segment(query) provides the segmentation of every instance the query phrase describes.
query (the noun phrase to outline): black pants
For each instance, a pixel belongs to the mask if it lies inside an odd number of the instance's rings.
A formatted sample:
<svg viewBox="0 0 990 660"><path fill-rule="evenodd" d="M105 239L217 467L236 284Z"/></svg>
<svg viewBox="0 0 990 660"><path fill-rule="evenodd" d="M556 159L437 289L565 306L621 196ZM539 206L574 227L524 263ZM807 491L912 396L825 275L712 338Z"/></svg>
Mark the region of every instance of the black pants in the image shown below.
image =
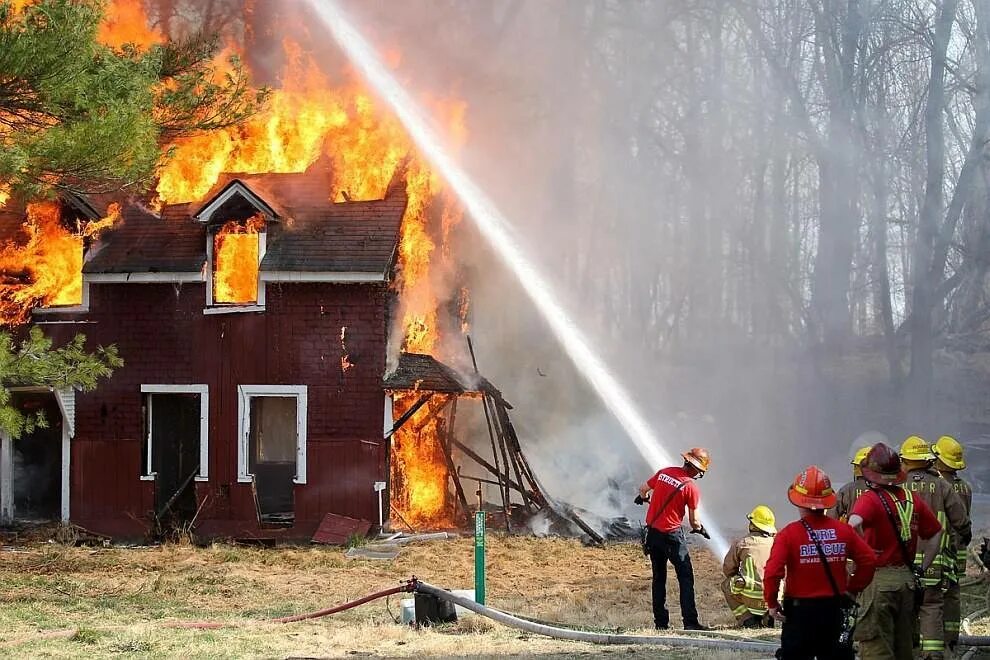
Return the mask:
<svg viewBox="0 0 990 660"><path fill-rule="evenodd" d="M782 609L787 620L782 626L781 645L776 657L782 660L809 660L813 658L820 660L853 660L853 653L851 649L839 649L838 640L842 625L842 614L840 600L831 598L804 599L798 600L785 598Z"/></svg>
<svg viewBox="0 0 990 660"><path fill-rule="evenodd" d="M682 619L685 626L695 625L699 624L695 598L693 569L683 530L666 533L649 528L646 541L652 566L652 602L655 626L660 627L669 627L669 613L666 607L666 593L667 561L672 564L679 584Z"/></svg>

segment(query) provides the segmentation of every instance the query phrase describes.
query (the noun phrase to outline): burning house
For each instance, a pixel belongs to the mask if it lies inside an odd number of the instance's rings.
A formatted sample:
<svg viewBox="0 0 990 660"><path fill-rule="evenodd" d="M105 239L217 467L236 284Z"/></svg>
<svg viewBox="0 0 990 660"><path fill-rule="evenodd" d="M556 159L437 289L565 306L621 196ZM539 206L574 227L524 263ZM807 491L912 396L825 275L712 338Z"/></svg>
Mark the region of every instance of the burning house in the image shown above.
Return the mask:
<svg viewBox="0 0 990 660"><path fill-rule="evenodd" d="M0 206L0 325L16 328L38 323L59 343L84 332L91 347L114 344L125 364L93 393L24 389L13 394L23 409L44 410L50 427L15 439L0 434L0 520L63 520L111 537L147 537L166 527L193 530L198 537L309 539L328 514L378 522L420 529L457 527L476 505L501 511L504 526L549 507L594 536L572 512L547 500L528 466L499 391L476 373L462 374L436 359L464 358L469 294L451 256L462 210L417 152L397 120L382 113L360 84L347 77L333 83L296 43L283 41L285 67L265 109L241 126L178 138L149 195L122 197L62 195L58 200ZM456 146L464 141L463 103L433 99L429 104ZM454 433L458 399L475 400L474 441ZM494 502L474 502L474 487L497 486ZM162 38L149 32L146 45Z"/></svg>

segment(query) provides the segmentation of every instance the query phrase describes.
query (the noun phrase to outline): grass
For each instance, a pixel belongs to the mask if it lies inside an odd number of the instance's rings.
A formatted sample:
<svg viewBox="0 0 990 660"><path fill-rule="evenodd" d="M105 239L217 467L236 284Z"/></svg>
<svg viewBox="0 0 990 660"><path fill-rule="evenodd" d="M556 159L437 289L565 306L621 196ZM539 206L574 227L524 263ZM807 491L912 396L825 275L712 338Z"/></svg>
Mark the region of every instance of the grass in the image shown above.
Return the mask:
<svg viewBox="0 0 990 660"><path fill-rule="evenodd" d="M479 657L520 654L552 658L607 653L629 658L676 657L708 658L720 656L695 652L679 655L653 648L596 647L527 635L480 618L464 618L455 625L417 631L394 623L382 600L324 619L286 625L267 623L265 619L316 610L392 586L414 574L443 588L473 587L473 548L470 538L408 545L394 562L345 559L343 549L319 547L255 548L219 544L204 548L181 544L149 548L71 548L43 542L0 549L0 656L59 658L129 657L340 657L357 654L397 657L432 655ZM649 597L649 564L635 544L589 549L572 540L490 536L488 552L488 601L493 607L570 625L646 632L651 620ZM695 555L700 610L705 621L728 626L732 621L717 589L720 574L713 558L699 551ZM218 620L231 626L214 631L175 628L176 621ZM398 613L398 597L391 597L391 612ZM679 620L672 591L672 620Z"/></svg>

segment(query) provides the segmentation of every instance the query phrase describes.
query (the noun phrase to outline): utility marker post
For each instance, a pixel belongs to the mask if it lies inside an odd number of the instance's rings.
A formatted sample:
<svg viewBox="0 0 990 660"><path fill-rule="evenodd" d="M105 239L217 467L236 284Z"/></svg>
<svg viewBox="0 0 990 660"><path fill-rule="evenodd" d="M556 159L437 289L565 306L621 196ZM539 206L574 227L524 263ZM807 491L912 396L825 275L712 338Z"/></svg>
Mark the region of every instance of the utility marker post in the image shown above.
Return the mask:
<svg viewBox="0 0 990 660"><path fill-rule="evenodd" d="M476 512L475 523L475 601L481 605L485 605L485 513L482 509Z"/></svg>

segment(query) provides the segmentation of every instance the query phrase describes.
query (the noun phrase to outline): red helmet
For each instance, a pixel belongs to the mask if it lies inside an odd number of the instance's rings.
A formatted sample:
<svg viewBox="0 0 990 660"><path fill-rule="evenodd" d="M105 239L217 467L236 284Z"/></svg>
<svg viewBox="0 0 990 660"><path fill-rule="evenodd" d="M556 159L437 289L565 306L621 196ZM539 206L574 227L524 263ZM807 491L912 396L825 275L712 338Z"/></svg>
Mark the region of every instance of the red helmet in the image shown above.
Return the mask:
<svg viewBox="0 0 990 660"><path fill-rule="evenodd" d="M710 457L707 449L698 447L695 447L682 454L683 459L692 465L702 473L708 472L710 464Z"/></svg>
<svg viewBox="0 0 990 660"><path fill-rule="evenodd" d="M893 448L881 442L871 448L861 466L864 478L869 482L880 485L894 485L903 483L906 479L906 474L902 467L901 458Z"/></svg>
<svg viewBox="0 0 990 660"><path fill-rule="evenodd" d="M797 475L788 490L788 499L796 506L813 510L823 510L833 507L836 502L836 495L832 487L828 475L817 466L809 466Z"/></svg>

